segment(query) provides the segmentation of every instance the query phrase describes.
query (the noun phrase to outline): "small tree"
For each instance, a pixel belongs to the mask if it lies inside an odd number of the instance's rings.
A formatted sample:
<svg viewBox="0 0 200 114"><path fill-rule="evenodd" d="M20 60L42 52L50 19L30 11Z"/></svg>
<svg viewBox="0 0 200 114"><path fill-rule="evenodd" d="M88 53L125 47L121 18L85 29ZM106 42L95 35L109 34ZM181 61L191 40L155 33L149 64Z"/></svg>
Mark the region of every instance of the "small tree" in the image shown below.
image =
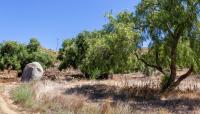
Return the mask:
<svg viewBox="0 0 200 114"><path fill-rule="evenodd" d="M35 38L31 38L29 44L27 46L28 51L31 52L37 52L39 50L40 46L41 46L39 41Z"/></svg>
<svg viewBox="0 0 200 114"><path fill-rule="evenodd" d="M152 67L160 71L165 77L165 83L162 83L162 92L168 91L174 89L180 82L186 78L194 71L194 67L197 68L199 63L198 52L194 50L195 45L200 45L199 43L195 44L196 43L190 43L188 42L195 41L199 42L199 34L200 32L198 26L200 15L199 13L200 9L200 0L142 0L140 4L137 7L136 15L137 19L137 25L139 25L135 28L141 30L141 40L143 41L147 40L151 41L149 47L149 51L146 57L149 57L151 61L148 61L148 58L142 58L137 55L138 59L140 60L148 66ZM180 76L176 79L177 74L176 72L180 62L179 58L182 58L181 62L185 66L190 66L189 70L184 74ZM184 58L188 61L183 61L182 62L184 55L181 55L181 51L185 51L186 53L190 53L190 58ZM184 50L179 50L183 48ZM187 62L187 64L183 63Z"/></svg>

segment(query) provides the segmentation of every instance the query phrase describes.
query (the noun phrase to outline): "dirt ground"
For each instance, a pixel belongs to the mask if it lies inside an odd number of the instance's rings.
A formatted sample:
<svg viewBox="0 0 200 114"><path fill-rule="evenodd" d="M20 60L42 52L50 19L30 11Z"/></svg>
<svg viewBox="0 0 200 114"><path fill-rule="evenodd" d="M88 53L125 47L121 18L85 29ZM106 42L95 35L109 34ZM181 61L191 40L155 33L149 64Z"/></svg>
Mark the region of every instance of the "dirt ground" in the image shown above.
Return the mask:
<svg viewBox="0 0 200 114"><path fill-rule="evenodd" d="M6 83L5 78L4 80L0 80L1 84L0 82L0 93L1 91L0 96L0 114L27 114L27 112L25 112L23 108L15 104L10 97L10 91L19 85L16 81L17 80L8 80Z"/></svg>
<svg viewBox="0 0 200 114"><path fill-rule="evenodd" d="M64 74L63 73L63 77L58 80L54 80L53 82L60 85L56 91L63 95L69 95L71 94L84 96L88 101L93 102L102 102L107 101L113 104L120 102L126 103L130 105L134 109L137 114L146 114L144 113L153 114L155 113L160 114L168 114L172 113L187 114L191 113L196 114L200 113L200 80L199 76L191 76L187 79L182 82L179 87L177 87L175 91L166 96L167 95L161 95L158 93L159 83L161 78L159 76L145 77L139 73L134 73L132 74L122 74L114 75L113 79L97 81L91 80L81 80L72 78L71 80L66 80L67 76L69 79L68 75ZM20 85L19 79L15 78L1 78L0 81L0 114L28 114L24 108L20 106L15 104L10 97L9 92L14 88Z"/></svg>

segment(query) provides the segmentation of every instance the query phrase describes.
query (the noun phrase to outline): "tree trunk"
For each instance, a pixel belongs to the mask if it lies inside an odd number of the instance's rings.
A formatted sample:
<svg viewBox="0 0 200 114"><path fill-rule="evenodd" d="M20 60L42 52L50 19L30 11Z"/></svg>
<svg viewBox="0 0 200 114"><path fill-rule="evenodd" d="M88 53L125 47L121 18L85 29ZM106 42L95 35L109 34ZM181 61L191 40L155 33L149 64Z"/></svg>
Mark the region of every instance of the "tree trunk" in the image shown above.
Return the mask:
<svg viewBox="0 0 200 114"><path fill-rule="evenodd" d="M174 89L175 89L175 87L179 85L181 81L188 77L193 71L193 66L191 66L191 67L185 74L181 76L176 80L176 75L177 77L176 73L177 69L176 66L177 52L177 48L181 33L182 33L182 28L180 28L175 31L175 35L172 35L173 39L171 43L172 44L171 47L171 53L170 60L171 58L170 71L171 71L170 74L169 81L168 79L166 84L165 82L165 86L164 84L162 89L161 87L161 91L164 92L170 91Z"/></svg>
<svg viewBox="0 0 200 114"><path fill-rule="evenodd" d="M171 73L170 71L170 76L166 83L163 85L162 84L161 92L164 92L170 89L171 91L171 88L174 82L175 82L176 76L176 69L177 71L176 64L177 52L177 48L178 42L180 37L173 38L173 41L170 43L172 43L171 48L171 54L170 58L171 60L170 69Z"/></svg>

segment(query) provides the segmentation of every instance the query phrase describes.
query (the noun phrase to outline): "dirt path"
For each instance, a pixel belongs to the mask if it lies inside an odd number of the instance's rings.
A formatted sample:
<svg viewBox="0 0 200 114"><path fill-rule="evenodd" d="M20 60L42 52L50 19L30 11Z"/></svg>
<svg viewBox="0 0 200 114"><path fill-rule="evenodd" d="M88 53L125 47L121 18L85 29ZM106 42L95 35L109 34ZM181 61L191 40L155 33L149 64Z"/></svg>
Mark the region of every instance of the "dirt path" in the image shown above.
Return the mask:
<svg viewBox="0 0 200 114"><path fill-rule="evenodd" d="M1 113L6 114L19 114L17 112L9 108L8 105L4 99L0 96L0 105Z"/></svg>
<svg viewBox="0 0 200 114"><path fill-rule="evenodd" d="M13 101L11 100L9 92L18 85L18 84L14 82L9 82L11 83L0 83L0 114L26 114L23 110L13 103Z"/></svg>

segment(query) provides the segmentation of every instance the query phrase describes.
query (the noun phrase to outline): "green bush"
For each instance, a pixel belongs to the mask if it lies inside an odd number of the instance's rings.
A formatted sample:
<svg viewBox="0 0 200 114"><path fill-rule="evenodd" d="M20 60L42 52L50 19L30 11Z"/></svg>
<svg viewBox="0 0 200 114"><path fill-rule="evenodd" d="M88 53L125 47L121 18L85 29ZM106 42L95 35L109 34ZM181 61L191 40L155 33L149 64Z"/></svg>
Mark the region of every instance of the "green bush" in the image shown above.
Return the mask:
<svg viewBox="0 0 200 114"><path fill-rule="evenodd" d="M162 77L160 85L162 91L163 90L167 88L167 87L170 83L170 76L166 75Z"/></svg>

